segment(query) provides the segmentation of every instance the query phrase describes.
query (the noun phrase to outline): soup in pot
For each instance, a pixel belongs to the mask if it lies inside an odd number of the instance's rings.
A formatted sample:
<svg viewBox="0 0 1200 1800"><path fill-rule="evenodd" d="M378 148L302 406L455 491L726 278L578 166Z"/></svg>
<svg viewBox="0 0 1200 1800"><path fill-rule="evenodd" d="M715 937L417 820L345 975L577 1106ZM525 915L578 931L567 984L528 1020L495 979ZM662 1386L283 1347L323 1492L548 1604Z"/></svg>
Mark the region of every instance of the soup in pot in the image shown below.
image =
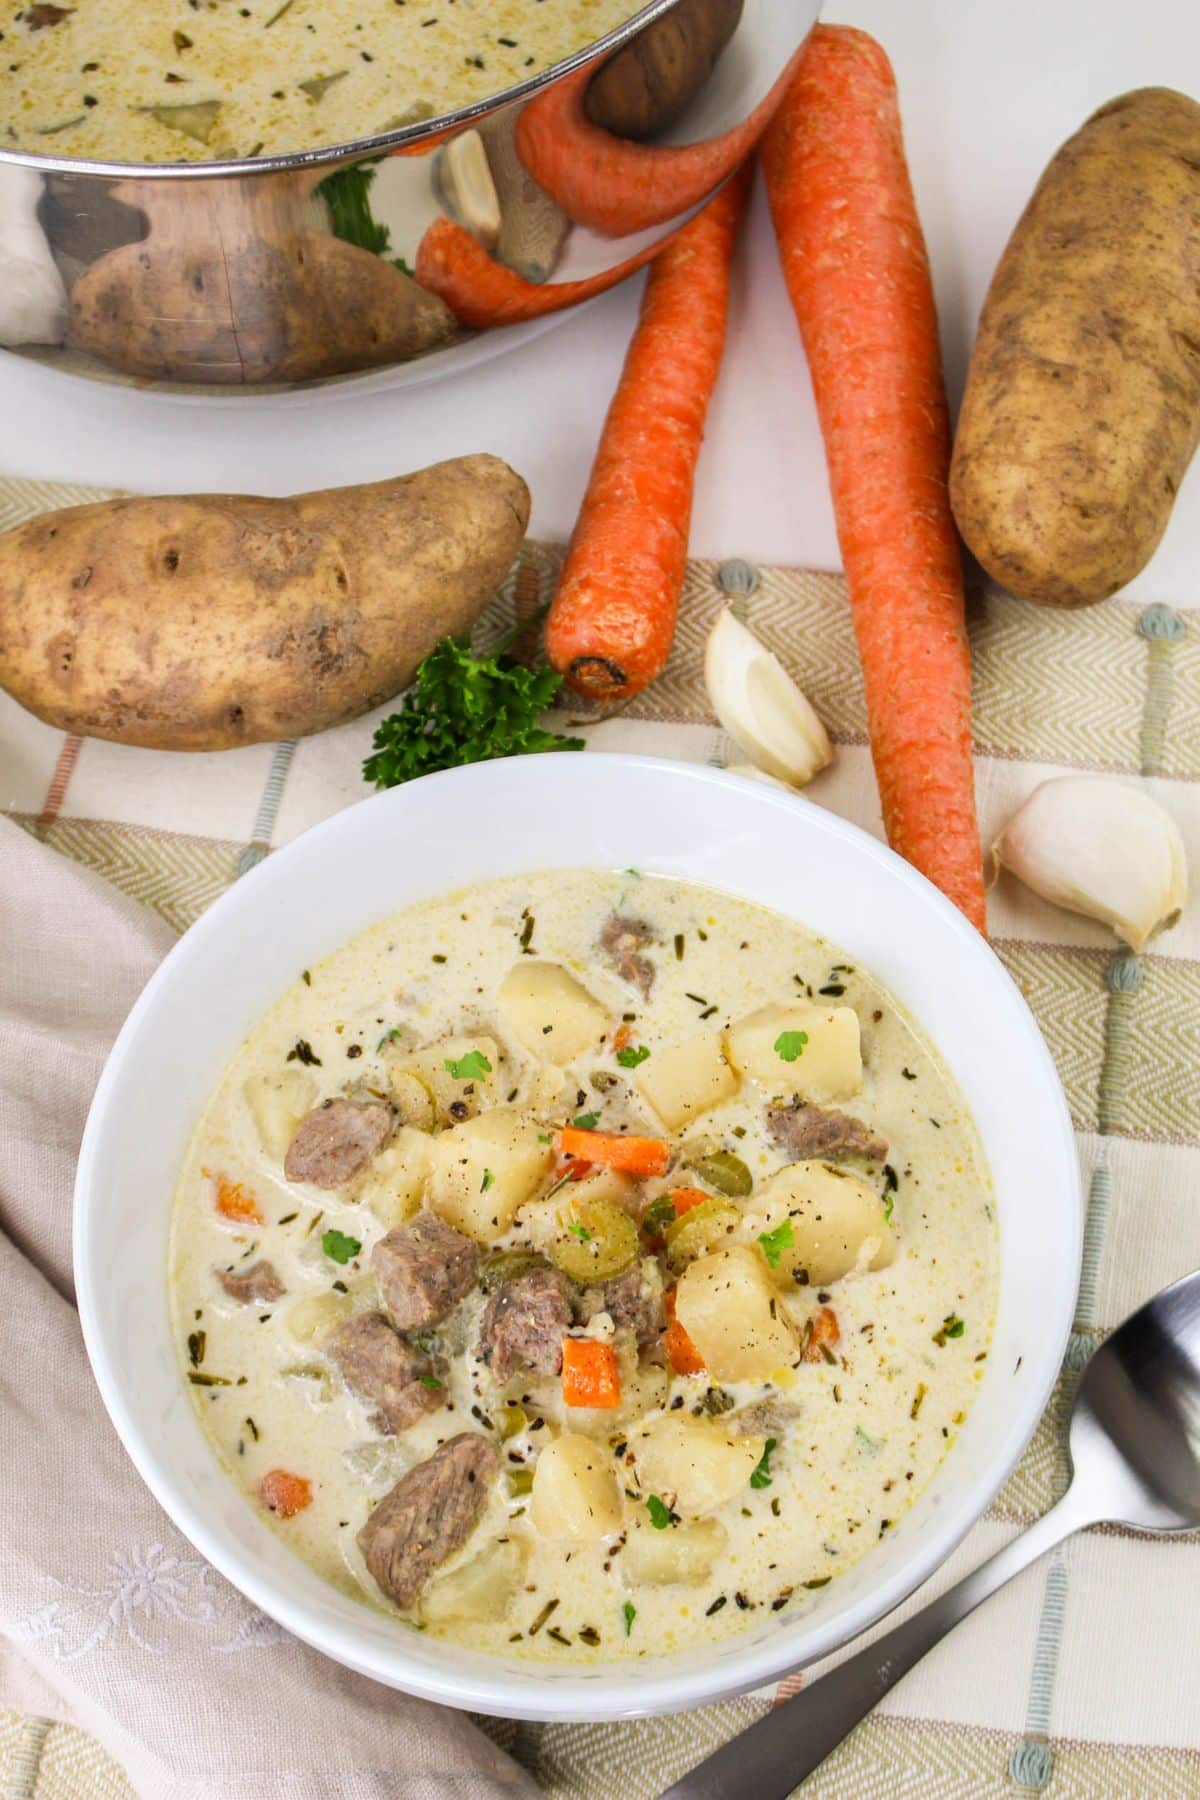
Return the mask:
<svg viewBox="0 0 1200 1800"><path fill-rule="evenodd" d="M154 164L286 153L354 141L488 99L583 48L637 12L635 0L370 0L142 0L131 8L106 0L0 0L4 55L0 65L0 131L8 145L49 155Z"/></svg>
<svg viewBox="0 0 1200 1800"><path fill-rule="evenodd" d="M732 1634L768 1611L797 1608L885 1538L952 1448L985 1368L996 1294L997 1244L989 1180L978 1136L953 1078L893 997L864 969L794 921L701 885L637 874L574 870L503 879L426 903L376 925L298 978L249 1035L205 1108L179 1179L170 1249L170 1298L184 1376L203 1427L231 1479L296 1554L332 1583L413 1628L496 1653L590 1662L666 1652Z"/></svg>

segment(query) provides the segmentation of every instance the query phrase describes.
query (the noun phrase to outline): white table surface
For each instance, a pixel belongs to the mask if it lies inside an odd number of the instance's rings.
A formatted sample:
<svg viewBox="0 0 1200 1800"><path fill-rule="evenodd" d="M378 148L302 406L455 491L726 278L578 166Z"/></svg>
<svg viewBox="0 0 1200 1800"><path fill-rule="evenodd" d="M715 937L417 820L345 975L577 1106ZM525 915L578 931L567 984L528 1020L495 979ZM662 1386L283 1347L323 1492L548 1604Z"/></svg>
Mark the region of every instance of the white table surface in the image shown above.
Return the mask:
<svg viewBox="0 0 1200 1800"><path fill-rule="evenodd" d="M404 392L327 392L316 397L185 403L74 382L8 356L0 356L0 472L144 489L290 491L380 478L450 455L486 449L506 457L531 483L534 535L564 537L571 527L632 324L641 282L635 280L509 356L469 374ZM956 399L979 305L1004 242L1050 153L1098 104L1129 87L1168 83L1200 97L1200 3L1181 0L834 0L825 17L861 25L882 40L895 65L916 189L933 260L950 387ZM696 498L692 548L697 555L743 554L764 561L836 568L838 558L820 440L802 351L781 281L763 197L758 190L739 261L727 358L712 410ZM1200 585L1200 472L1197 466L1181 492L1165 541L1131 592L1188 606Z"/></svg>

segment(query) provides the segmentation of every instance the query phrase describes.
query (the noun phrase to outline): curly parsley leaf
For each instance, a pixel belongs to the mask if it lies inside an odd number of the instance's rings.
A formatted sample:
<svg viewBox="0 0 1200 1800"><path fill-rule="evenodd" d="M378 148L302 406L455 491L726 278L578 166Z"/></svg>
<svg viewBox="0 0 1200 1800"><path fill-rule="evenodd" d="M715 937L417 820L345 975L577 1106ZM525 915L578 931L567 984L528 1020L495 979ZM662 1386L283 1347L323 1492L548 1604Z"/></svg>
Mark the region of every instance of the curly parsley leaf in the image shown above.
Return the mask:
<svg viewBox="0 0 1200 1800"><path fill-rule="evenodd" d="M646 1504L651 1524L654 1529L661 1530L678 1523L678 1515L664 1503L659 1496L652 1494L647 1497Z"/></svg>
<svg viewBox="0 0 1200 1800"><path fill-rule="evenodd" d="M638 1066L649 1057L650 1051L643 1045L637 1046L625 1046L616 1052L616 1061L623 1067L632 1069Z"/></svg>
<svg viewBox="0 0 1200 1800"><path fill-rule="evenodd" d="M328 1229L322 1235L322 1248L326 1256L340 1265L345 1265L361 1251L361 1241L334 1229Z"/></svg>
<svg viewBox="0 0 1200 1800"><path fill-rule="evenodd" d="M485 1054L479 1051L468 1051L460 1059L446 1058L443 1065L453 1079L464 1081L481 1079L492 1071L492 1064Z"/></svg>
<svg viewBox="0 0 1200 1800"><path fill-rule="evenodd" d="M772 1485L772 1476L770 1468L770 1457L777 1445L777 1439L768 1437L762 1455L750 1477L749 1484L753 1489L762 1489Z"/></svg>
<svg viewBox="0 0 1200 1800"><path fill-rule="evenodd" d="M594 1130L598 1124L599 1116L598 1112L586 1112L575 1117L572 1122L574 1127L581 1130Z"/></svg>
<svg viewBox="0 0 1200 1800"><path fill-rule="evenodd" d="M563 678L550 668L528 669L506 656L502 648L490 657L475 658L466 645L447 637L423 659L398 711L383 719L374 735L374 753L363 761L364 778L379 788L389 788L436 770L519 754L583 748L583 740L545 730L537 723L542 712L553 702Z"/></svg>
<svg viewBox="0 0 1200 1800"><path fill-rule="evenodd" d="M772 1230L758 1235L758 1241L762 1248L765 1259L772 1269L778 1267L783 1249L794 1246L794 1231L790 1218L785 1218L781 1224Z"/></svg>
<svg viewBox="0 0 1200 1800"><path fill-rule="evenodd" d="M777 1038L773 1047L782 1060L788 1063L795 1062L801 1055L809 1040L807 1032L801 1031L784 1031Z"/></svg>

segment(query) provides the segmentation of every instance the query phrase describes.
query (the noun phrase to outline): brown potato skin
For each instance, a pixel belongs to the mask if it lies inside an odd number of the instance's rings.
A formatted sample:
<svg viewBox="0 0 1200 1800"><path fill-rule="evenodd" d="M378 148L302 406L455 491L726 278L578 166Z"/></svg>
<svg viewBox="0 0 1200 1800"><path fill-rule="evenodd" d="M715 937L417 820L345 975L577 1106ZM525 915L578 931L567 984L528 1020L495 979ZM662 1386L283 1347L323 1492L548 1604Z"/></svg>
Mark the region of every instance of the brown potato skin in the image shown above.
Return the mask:
<svg viewBox="0 0 1200 1800"><path fill-rule="evenodd" d="M467 632L508 574L528 525L529 495L522 478L496 457L478 455L448 461L401 478L281 499L221 495L118 499L43 515L0 536L0 685L41 720L64 731L157 749L209 752L306 735L343 723L387 701L408 684L419 661L446 635Z"/></svg>
<svg viewBox="0 0 1200 1800"><path fill-rule="evenodd" d="M642 141L673 124L708 80L741 19L744 0L681 0L667 15L649 25L605 64L589 85L584 108L592 123L621 137Z"/></svg>
<svg viewBox="0 0 1200 1800"><path fill-rule="evenodd" d="M109 251L80 276L72 290L69 331L70 345L144 379L239 385L315 380L404 361L451 341L459 330L446 303L380 257L317 230L288 231L277 241L253 238L230 248L200 237L181 244L159 235Z"/></svg>
<svg viewBox="0 0 1200 1800"><path fill-rule="evenodd" d="M989 287L971 360L951 464L950 498L965 544L992 577L1019 597L1064 608L1092 604L1125 586L1149 560L1167 524L1175 495L1200 437L1200 104L1168 88L1129 92L1098 110L1052 159L1013 234Z"/></svg>

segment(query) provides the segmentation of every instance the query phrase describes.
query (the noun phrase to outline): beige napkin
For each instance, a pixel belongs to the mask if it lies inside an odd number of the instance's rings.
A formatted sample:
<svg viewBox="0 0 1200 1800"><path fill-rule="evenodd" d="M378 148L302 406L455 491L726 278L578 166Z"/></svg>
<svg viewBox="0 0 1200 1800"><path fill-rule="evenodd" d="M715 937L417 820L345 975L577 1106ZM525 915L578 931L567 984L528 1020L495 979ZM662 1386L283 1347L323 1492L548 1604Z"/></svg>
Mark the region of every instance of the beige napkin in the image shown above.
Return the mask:
<svg viewBox="0 0 1200 1800"><path fill-rule="evenodd" d="M174 938L167 926L102 880L0 820L0 1643L0 1704L83 1725L122 1762L139 1792L159 1800L401 1796L406 1800L536 1794L533 1782L464 1716L419 1702L347 1672L289 1637L226 1584L175 1530L135 1473L103 1410L85 1355L71 1295L70 1210L75 1159L89 1101L107 1050L134 998Z"/></svg>

